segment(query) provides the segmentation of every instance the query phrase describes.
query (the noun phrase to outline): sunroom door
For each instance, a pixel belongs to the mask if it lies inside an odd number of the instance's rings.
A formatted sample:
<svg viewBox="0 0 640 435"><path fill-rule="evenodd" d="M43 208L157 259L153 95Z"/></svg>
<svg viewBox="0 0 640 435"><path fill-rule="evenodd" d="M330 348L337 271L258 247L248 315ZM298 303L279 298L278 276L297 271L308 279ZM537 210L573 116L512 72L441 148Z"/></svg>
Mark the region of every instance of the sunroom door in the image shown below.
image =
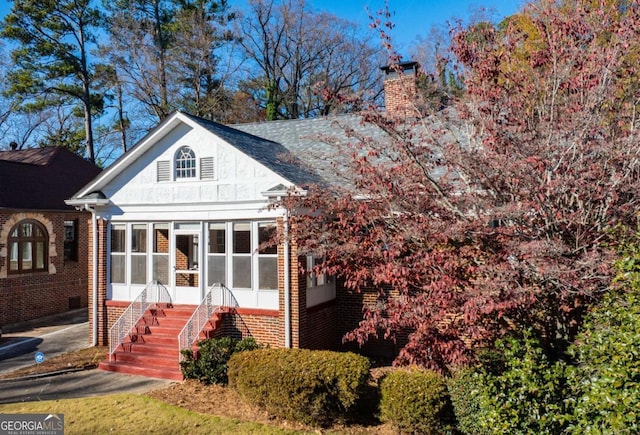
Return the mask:
<svg viewBox="0 0 640 435"><path fill-rule="evenodd" d="M199 258L200 254L200 232L198 224L185 223L183 224L177 223L174 234L174 302L180 304L199 304L201 300L201 292L200 287L201 273L200 269L201 263Z"/></svg>

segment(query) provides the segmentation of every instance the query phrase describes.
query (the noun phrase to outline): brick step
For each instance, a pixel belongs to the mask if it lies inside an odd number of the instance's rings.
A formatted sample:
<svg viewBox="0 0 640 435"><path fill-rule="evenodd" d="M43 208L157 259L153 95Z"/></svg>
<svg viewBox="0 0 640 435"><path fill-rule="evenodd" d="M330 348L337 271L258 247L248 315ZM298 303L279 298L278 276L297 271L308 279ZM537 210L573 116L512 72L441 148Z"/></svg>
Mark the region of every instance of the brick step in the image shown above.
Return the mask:
<svg viewBox="0 0 640 435"><path fill-rule="evenodd" d="M178 336L197 306L177 306L148 310L136 327L137 334L127 337L113 356L113 361L107 361L100 364L99 369L173 380L183 380L179 362ZM220 324L225 310L212 316L205 328L200 334L199 340L211 337L216 329ZM197 352L197 346L191 347Z"/></svg>
<svg viewBox="0 0 640 435"><path fill-rule="evenodd" d="M193 305L177 305L172 308L164 309L159 309L154 313L159 317L182 317L189 318L193 313L197 306ZM152 310L148 310L146 314L154 314Z"/></svg>
<svg viewBox="0 0 640 435"><path fill-rule="evenodd" d="M159 355L144 353L133 352L117 351L114 355L113 361L118 362L127 363L133 365L145 367L150 367L162 369L178 369L180 368L177 356L173 356Z"/></svg>
<svg viewBox="0 0 640 435"><path fill-rule="evenodd" d="M129 338L124 341L129 342L131 341L135 343L155 344L174 345L177 347L178 343L178 335L179 331L169 334L155 333L151 332L147 334L142 334L137 336L135 340L132 340Z"/></svg>
<svg viewBox="0 0 640 435"><path fill-rule="evenodd" d="M158 317L144 316L141 320L139 324L151 327L160 326L165 327L169 327L181 329L188 322L189 318L177 317Z"/></svg>
<svg viewBox="0 0 640 435"><path fill-rule="evenodd" d="M137 366L122 362L115 361L109 362L108 361L99 363L99 369L109 371L142 376L154 378L178 381L183 381L183 376L180 369L158 368L153 367Z"/></svg>
<svg viewBox="0 0 640 435"><path fill-rule="evenodd" d="M126 343L120 346L117 350L117 352L124 352L141 354L152 355L158 355L167 356L175 358L179 358L179 353L177 341L175 345L159 343L154 344L139 342L133 343Z"/></svg>

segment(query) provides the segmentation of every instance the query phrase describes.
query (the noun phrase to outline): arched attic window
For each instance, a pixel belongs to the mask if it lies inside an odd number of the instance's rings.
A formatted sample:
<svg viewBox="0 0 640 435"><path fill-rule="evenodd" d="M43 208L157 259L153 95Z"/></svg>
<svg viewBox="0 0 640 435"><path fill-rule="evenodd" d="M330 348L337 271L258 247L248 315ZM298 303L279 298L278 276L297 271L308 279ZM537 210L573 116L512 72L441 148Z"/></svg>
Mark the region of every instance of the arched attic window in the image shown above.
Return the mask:
<svg viewBox="0 0 640 435"><path fill-rule="evenodd" d="M44 226L36 220L29 219L18 222L11 230L8 237L9 257L9 261L8 274L14 274L46 271L48 263L47 253L48 249L48 234Z"/></svg>
<svg viewBox="0 0 640 435"><path fill-rule="evenodd" d="M196 157L194 152L191 148L187 146L183 146L176 152L175 161L175 175L176 179L196 178Z"/></svg>

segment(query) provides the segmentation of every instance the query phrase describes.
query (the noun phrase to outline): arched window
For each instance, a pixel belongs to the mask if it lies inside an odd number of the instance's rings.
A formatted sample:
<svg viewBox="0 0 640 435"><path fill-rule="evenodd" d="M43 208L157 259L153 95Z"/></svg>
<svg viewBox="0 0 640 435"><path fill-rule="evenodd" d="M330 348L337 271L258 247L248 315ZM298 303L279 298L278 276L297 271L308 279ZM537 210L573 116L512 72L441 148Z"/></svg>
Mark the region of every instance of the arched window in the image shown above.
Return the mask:
<svg viewBox="0 0 640 435"><path fill-rule="evenodd" d="M46 271L48 262L47 254L48 250L48 235L44 226L35 220L23 220L14 226L10 232L8 237L9 257L9 264L8 273L26 273L31 272Z"/></svg>
<svg viewBox="0 0 640 435"><path fill-rule="evenodd" d="M196 160L194 151L188 146L183 146L177 151L175 161L175 169L176 179L191 178L196 178Z"/></svg>

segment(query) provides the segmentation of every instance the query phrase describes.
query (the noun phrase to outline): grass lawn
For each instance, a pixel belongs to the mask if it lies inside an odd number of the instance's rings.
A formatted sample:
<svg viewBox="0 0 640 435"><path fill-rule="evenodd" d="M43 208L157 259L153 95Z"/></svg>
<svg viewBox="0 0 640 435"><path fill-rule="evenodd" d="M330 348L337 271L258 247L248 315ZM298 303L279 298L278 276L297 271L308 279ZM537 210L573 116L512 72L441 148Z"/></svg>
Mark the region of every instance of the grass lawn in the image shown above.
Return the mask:
<svg viewBox="0 0 640 435"><path fill-rule="evenodd" d="M258 423L242 421L197 413L141 395L127 394L121 394L89 398L19 403L0 405L0 413L45 413L53 413L64 414L65 434L124 434L128 435L145 434L225 434L229 433L246 434L300 434L313 432L291 431Z"/></svg>

